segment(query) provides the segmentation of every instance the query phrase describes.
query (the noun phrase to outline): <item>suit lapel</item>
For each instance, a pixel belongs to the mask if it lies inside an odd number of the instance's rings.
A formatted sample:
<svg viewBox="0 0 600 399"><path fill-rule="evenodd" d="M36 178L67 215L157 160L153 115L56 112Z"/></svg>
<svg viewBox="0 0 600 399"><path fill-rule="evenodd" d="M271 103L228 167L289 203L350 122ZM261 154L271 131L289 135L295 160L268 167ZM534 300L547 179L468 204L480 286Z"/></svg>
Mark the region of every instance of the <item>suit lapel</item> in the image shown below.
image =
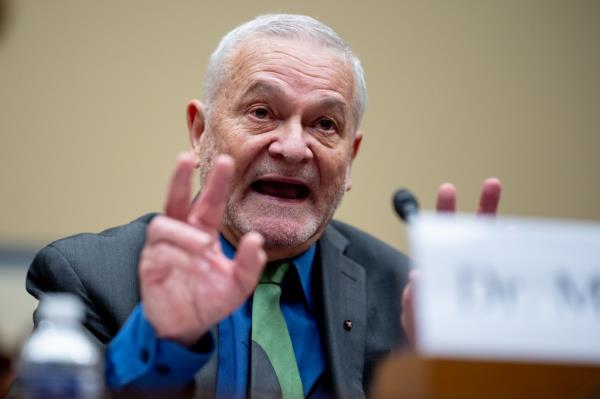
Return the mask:
<svg viewBox="0 0 600 399"><path fill-rule="evenodd" d="M325 345L335 393L338 398L351 398L364 397L363 386L363 375L366 332L366 307L365 274L364 268L342 253L348 244L348 240L330 225L319 242L320 258L320 273L322 288Z"/></svg>

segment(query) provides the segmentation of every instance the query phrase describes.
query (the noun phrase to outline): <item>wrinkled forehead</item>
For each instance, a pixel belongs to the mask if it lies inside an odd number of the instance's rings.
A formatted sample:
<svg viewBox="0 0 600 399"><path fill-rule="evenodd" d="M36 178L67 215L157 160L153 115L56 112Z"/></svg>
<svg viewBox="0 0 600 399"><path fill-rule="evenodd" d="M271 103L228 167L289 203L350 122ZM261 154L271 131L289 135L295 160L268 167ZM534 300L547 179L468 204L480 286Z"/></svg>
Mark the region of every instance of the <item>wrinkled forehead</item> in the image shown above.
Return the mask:
<svg viewBox="0 0 600 399"><path fill-rule="evenodd" d="M261 74L269 74L301 89L309 91L322 89L335 91L345 98L349 105L354 106L353 102L356 92L354 75L350 61L346 59L340 50L332 48L310 37L292 38L284 38L258 34L247 38L238 44L230 51L226 62L227 76L224 83L231 90L240 91L246 86L252 85Z"/></svg>

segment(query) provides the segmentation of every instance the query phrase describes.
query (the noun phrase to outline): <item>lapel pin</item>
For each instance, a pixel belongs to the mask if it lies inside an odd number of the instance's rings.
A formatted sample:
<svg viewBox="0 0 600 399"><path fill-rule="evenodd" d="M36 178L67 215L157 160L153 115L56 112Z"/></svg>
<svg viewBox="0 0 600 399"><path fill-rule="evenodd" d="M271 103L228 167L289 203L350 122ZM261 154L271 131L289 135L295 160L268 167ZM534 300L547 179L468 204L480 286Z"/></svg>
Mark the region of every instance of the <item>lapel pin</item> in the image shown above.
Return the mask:
<svg viewBox="0 0 600 399"><path fill-rule="evenodd" d="M344 328L347 331L349 331L353 328L353 324L352 320L345 320L343 324Z"/></svg>

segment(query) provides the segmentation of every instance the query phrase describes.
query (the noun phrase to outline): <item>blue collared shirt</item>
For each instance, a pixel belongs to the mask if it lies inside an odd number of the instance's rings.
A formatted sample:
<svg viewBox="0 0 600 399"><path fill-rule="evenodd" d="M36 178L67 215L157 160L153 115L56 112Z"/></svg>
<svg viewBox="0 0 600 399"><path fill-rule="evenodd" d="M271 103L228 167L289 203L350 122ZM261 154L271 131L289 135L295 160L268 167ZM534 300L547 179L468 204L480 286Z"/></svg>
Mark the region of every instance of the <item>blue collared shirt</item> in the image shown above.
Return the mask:
<svg viewBox="0 0 600 399"><path fill-rule="evenodd" d="M139 389L174 389L183 388L192 381L195 373L205 365L214 353L213 336L209 333L203 339L205 353L194 352L173 341L158 338L153 328L145 317L141 302L134 310L125 324L109 345L106 356L106 374L107 384L112 388L118 390L127 387ZM325 371L326 362L322 343L316 319L312 279L312 275L316 245L312 245L307 251L292 260L301 283L302 295L288 295L294 288L287 290L284 282L281 304L282 311L287 324L299 369L305 396L312 392L325 393L327 389L320 381ZM216 398L246 398L248 384L252 298L250 298L230 315L218 324L218 362L216 392ZM221 242L224 254L232 260L235 255L235 249L221 237Z"/></svg>

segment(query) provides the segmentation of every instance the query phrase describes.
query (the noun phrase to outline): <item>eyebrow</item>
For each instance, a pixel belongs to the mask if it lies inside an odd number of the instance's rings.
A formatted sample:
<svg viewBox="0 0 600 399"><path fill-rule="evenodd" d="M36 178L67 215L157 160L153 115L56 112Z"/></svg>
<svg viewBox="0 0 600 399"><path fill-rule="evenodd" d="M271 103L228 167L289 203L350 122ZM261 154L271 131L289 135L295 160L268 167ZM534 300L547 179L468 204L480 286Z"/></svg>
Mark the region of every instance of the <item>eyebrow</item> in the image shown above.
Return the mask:
<svg viewBox="0 0 600 399"><path fill-rule="evenodd" d="M340 100L334 97L330 96L325 96L317 102L319 107L329 109L338 110L343 114L345 114L347 107L347 106L346 102Z"/></svg>
<svg viewBox="0 0 600 399"><path fill-rule="evenodd" d="M285 98L287 94L284 88L267 80L260 79L252 83L244 93L241 98L241 104L246 103L258 97L274 98ZM323 95L315 101L315 102L311 107L325 108L340 112L341 114L345 114L348 106L346 102L330 95Z"/></svg>
<svg viewBox="0 0 600 399"><path fill-rule="evenodd" d="M242 102L245 102L254 98L258 96L272 96L283 97L285 96L285 92L283 88L277 85L267 81L263 80L259 80L252 83L244 93L242 96Z"/></svg>

